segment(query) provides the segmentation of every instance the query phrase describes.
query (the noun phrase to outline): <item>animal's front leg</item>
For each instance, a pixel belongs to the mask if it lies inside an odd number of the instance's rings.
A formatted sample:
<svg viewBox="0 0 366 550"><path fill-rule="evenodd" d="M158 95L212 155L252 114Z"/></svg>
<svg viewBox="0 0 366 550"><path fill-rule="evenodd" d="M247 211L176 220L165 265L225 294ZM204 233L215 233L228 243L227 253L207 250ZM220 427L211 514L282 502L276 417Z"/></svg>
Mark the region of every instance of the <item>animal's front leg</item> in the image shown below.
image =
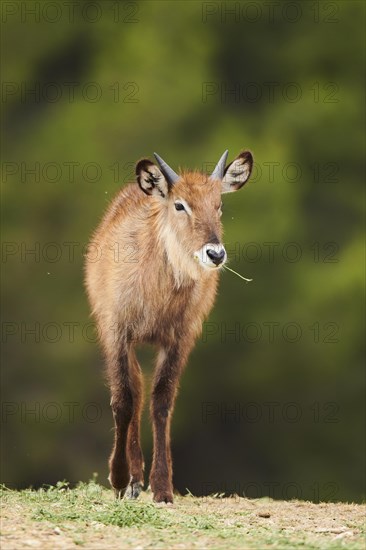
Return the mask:
<svg viewBox="0 0 366 550"><path fill-rule="evenodd" d="M111 404L115 425L114 444L109 463L110 472L109 479L117 497L122 497L129 483L130 477L126 449L127 436L133 412L133 389L130 381L128 351L121 346L114 356L110 357L108 363L108 374L110 382L112 398Z"/></svg>
<svg viewBox="0 0 366 550"><path fill-rule="evenodd" d="M130 361L130 379L133 390L133 413L128 432L127 441L127 454L130 472L130 483L127 492L128 496L133 499L138 497L143 488L144 482L144 478L143 474L144 468L144 463L142 451L140 443L140 427L142 406L143 392L142 374L135 353L131 351L129 355Z"/></svg>
<svg viewBox="0 0 366 550"><path fill-rule="evenodd" d="M160 351L158 358L153 385L151 404L151 413L153 425L154 447L153 461L150 476L150 482L154 500L157 502L173 503L172 466L170 446L170 428L171 420L180 374L188 353L181 354L178 346L174 346L168 349Z"/></svg>

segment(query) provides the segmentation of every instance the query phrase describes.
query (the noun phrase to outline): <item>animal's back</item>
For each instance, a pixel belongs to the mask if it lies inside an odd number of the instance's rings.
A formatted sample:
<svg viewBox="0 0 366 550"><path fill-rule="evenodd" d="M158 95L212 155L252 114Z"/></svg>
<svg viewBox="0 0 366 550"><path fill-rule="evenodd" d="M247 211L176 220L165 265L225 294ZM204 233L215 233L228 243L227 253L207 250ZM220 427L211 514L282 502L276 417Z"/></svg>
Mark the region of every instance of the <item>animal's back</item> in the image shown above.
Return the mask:
<svg viewBox="0 0 366 550"><path fill-rule="evenodd" d="M128 304L129 289L136 288L134 277L138 260L138 248L137 235L147 207L146 203L148 198L141 193L136 193L135 185L129 185L120 191L112 201L91 239L86 257L86 286L93 313L97 320L100 330L104 331L106 326L111 326L116 317L116 309L120 308L121 303Z"/></svg>

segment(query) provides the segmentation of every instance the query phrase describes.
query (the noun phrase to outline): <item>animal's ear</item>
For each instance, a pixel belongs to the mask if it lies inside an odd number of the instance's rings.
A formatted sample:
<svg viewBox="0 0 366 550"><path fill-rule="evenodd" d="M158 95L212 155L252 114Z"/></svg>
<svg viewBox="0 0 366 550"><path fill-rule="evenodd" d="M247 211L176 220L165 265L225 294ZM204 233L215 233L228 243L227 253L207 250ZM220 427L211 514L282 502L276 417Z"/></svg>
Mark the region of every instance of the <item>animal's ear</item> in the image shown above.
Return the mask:
<svg viewBox="0 0 366 550"><path fill-rule="evenodd" d="M226 193L236 191L242 187L248 180L251 174L252 169L253 165L253 159L252 154L248 151L244 151L230 164L226 167L224 177L222 181L222 193Z"/></svg>
<svg viewBox="0 0 366 550"><path fill-rule="evenodd" d="M147 159L142 159L137 163L135 171L137 181L139 185L144 192L149 195L157 195L163 197L167 197L169 188L167 181L164 176L160 170L151 160Z"/></svg>

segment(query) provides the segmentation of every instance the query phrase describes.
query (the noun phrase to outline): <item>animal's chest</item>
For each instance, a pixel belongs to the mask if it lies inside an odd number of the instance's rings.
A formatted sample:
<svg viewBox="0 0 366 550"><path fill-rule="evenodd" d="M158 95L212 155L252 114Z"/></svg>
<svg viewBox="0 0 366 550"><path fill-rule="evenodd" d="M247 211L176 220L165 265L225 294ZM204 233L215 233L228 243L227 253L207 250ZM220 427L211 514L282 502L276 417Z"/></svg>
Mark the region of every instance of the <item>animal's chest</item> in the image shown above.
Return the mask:
<svg viewBox="0 0 366 550"><path fill-rule="evenodd" d="M167 292L160 296L158 301L159 305L154 311L154 319L150 319L148 335L148 340L152 343L167 343L182 337L182 335L189 333L195 336L200 335L203 320L208 314L214 302L215 290L215 281L208 285L203 285L195 283L177 288L172 288Z"/></svg>
<svg viewBox="0 0 366 550"><path fill-rule="evenodd" d="M183 322L190 313L196 309L199 303L200 289L195 285L185 287L173 288L162 297L161 306L157 313L158 319L172 323L179 324Z"/></svg>

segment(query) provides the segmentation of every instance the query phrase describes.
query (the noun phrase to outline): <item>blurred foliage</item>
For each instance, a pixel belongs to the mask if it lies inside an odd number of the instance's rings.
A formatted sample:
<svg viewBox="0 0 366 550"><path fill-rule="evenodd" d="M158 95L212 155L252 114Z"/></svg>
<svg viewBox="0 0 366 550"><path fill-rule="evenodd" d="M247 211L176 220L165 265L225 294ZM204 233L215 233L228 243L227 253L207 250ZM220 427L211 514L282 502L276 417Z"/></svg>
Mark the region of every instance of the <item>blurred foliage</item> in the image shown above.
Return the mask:
<svg viewBox="0 0 366 550"><path fill-rule="evenodd" d="M247 285L230 273L223 272L218 300L183 377L173 423L173 448L176 488L199 494L206 492L244 492L250 496L265 495L359 501L363 495L363 375L364 329L363 306L363 132L364 3L356 1L296 3L297 11L283 3L270 20L268 2L208 2L191 1L97 2L102 14L95 23L89 3L78 0L71 21L66 12L53 24L51 10L38 19L27 13L22 23L20 10L35 3L13 2L17 13L6 17L2 25L3 99L2 192L3 268L2 400L3 406L2 481L16 487L52 483L61 478L86 481L94 470L105 480L112 437L108 390L103 381L101 356L88 328L90 316L83 286L83 248L114 193L133 176L133 163L156 150L174 167L211 168L226 147L232 159L243 147L253 150L257 169L251 182L239 193L224 197L225 241L231 257L231 267L255 281ZM152 449L148 415L144 415L143 442L148 468ZM141 349L140 357L149 381L153 355L150 349ZM225 14L225 6L239 9L235 16ZM39 96L20 92L39 86ZM39 324L40 338L26 331ZM290 341L297 328L302 331L296 342ZM231 332L237 325L242 333L237 339ZM272 340L268 323L276 323ZM74 338L69 337L71 323L75 323ZM48 2L37 2L44 10Z"/></svg>

